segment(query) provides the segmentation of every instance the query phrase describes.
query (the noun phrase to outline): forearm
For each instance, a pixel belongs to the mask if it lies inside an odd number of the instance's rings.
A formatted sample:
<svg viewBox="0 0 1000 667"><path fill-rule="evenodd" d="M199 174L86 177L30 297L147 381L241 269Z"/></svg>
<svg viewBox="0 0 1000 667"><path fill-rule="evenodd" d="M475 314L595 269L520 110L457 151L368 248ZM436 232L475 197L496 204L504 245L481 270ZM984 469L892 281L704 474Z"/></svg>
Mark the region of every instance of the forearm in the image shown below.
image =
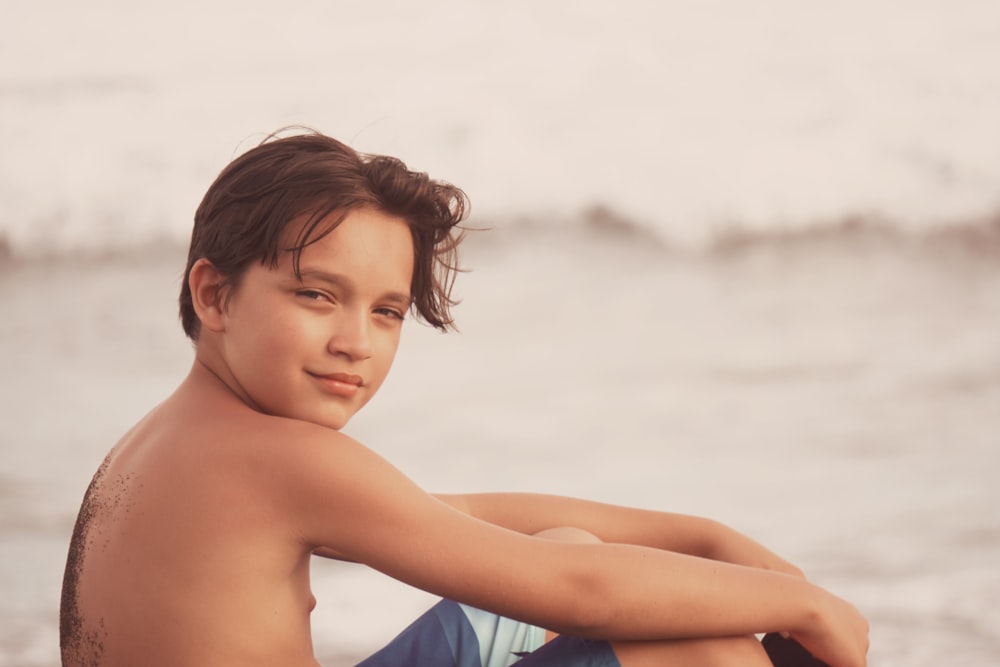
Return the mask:
<svg viewBox="0 0 1000 667"><path fill-rule="evenodd" d="M803 573L799 568L750 538L716 521L688 515L638 509L550 495L511 493L494 493L442 496L438 498L465 513L485 521L525 534L535 534L550 528L568 526L584 530L609 543L637 545L781 572L801 577Z"/></svg>
<svg viewBox="0 0 1000 667"><path fill-rule="evenodd" d="M439 499L474 517L521 533L532 534L554 527L570 526L588 531L605 542L645 546L703 557L711 557L721 535L726 529L716 522L699 517L619 506L559 496L522 493L489 493L485 494L437 495Z"/></svg>
<svg viewBox="0 0 1000 667"><path fill-rule="evenodd" d="M704 525L695 518L565 498L527 494L478 494L438 498L467 515L526 535L561 526L582 528L600 537L604 543L558 542L507 537L484 528L448 528L447 522L435 523L433 529L455 534L464 531L466 536L450 555L452 563L467 563L472 570L462 581L497 581L495 557L505 563L518 562L517 577L504 577L500 590L478 590L467 602L568 634L626 640L685 638L740 635L773 631L796 631L813 625L818 600L830 595L799 577L775 571L712 560L683 553L683 548L702 541L694 537ZM685 533L689 542L684 544L668 538L671 533ZM669 534L667 539L658 538L657 531ZM458 596L462 592L440 591Z"/></svg>
<svg viewBox="0 0 1000 667"><path fill-rule="evenodd" d="M576 604L596 611L585 627L555 629L590 636L618 639L660 639L741 635L777 631L799 632L815 625L828 593L800 578L776 572L725 563L674 553L655 552L626 545L596 545L594 561L580 560L584 582L575 593ZM563 562L563 568L573 576L576 564L572 555Z"/></svg>
<svg viewBox="0 0 1000 667"><path fill-rule="evenodd" d="M834 666L863 665L868 643L868 622L852 605L798 576L667 552L623 545L577 545L575 553L591 552L579 564L595 578L580 585L571 597L578 606L587 606L596 613L594 622L585 626L580 634L616 639L657 639L729 636L773 632L788 633L822 661ZM569 556L562 568L572 574L576 565Z"/></svg>

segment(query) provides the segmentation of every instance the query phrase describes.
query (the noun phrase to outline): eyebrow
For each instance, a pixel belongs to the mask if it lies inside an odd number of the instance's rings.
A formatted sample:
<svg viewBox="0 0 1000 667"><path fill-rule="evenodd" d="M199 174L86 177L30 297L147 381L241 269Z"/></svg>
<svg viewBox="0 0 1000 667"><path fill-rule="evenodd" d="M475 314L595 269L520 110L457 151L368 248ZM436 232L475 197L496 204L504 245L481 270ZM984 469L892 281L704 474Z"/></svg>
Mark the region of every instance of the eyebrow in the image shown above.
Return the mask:
<svg viewBox="0 0 1000 667"><path fill-rule="evenodd" d="M320 270L310 269L306 269L299 272L298 282L303 282L307 279L324 282L332 286L351 289L352 285L352 281L344 276ZM411 306L412 302L412 297L409 293L397 292L389 292L381 296L381 299L389 302L398 304L407 308Z"/></svg>

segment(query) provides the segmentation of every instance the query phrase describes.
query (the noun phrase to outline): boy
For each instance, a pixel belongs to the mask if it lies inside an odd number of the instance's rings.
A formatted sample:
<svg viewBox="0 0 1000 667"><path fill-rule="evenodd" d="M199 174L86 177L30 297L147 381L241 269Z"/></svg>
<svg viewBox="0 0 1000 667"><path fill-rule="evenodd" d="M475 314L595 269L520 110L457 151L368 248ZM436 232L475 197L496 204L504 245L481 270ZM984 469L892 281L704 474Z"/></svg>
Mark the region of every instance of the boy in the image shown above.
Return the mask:
<svg viewBox="0 0 1000 667"><path fill-rule="evenodd" d="M356 561L446 598L364 665L510 665L591 665L770 665L756 633L786 633L833 667L865 665L867 623L852 606L806 581L797 569L751 540L710 520L533 494L428 495L369 449L339 431L376 392L388 373L408 310L441 330L450 326L450 293L466 200L461 190L414 173L392 157L362 156L331 138L312 133L269 139L228 165L198 207L180 302L182 325L196 346L193 368L177 390L122 438L98 470L85 496L70 547L60 613L63 665L315 665L310 634L309 562L313 554Z"/></svg>

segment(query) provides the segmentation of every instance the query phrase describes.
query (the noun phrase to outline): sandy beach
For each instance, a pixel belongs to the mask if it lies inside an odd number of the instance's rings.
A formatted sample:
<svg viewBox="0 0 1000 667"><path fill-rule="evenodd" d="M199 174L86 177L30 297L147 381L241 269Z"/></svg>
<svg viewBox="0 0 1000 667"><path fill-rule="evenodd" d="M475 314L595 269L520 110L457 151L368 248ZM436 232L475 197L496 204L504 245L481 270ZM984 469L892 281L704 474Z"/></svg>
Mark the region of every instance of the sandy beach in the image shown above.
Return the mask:
<svg viewBox="0 0 1000 667"><path fill-rule="evenodd" d="M994 257L823 242L805 247L760 247L723 255L672 253L627 236L522 230L476 241L467 255L474 270L460 278L459 333L444 335L409 322L398 362L383 392L348 428L432 491L519 490L544 491L710 516L750 533L804 568L813 579L857 603L872 620L872 665L916 667L952 662L986 666L999 661L997 603L1000 596L1000 493L994 483L1000 431L1000 277ZM66 544L82 492L105 451L130 424L170 391L186 371L192 354L176 323L173 302L182 256L169 250L155 257L6 264L0 272L0 367L3 373L0 419L8 427L0 440L0 585L0 665L50 667L58 662L56 610ZM357 566L318 561L314 569L314 643L325 665L349 664L403 627L431 598Z"/></svg>

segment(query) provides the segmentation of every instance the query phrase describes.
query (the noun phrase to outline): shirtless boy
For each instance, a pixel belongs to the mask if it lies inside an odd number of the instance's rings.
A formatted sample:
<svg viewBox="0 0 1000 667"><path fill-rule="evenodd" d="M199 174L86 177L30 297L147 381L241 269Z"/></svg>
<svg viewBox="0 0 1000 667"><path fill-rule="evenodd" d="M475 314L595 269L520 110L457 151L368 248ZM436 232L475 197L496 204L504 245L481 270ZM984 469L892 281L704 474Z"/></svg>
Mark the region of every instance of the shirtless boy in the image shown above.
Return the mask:
<svg viewBox="0 0 1000 667"><path fill-rule="evenodd" d="M450 327L450 290L465 199L460 190L413 172L393 158L360 155L332 138L310 133L269 139L232 162L211 186L197 212L180 303L183 328L196 345L193 367L176 391L129 431L101 464L85 496L69 550L61 610L61 649L64 666L316 666L310 632L310 561L313 555L357 561L446 599L365 664L422 667L480 665L534 665L771 665L755 633L784 633L833 667L865 665L868 624L852 606L806 580L798 569L750 539L711 520L534 494L430 495L370 449L339 431L377 391L390 369L408 310L441 330Z"/></svg>

